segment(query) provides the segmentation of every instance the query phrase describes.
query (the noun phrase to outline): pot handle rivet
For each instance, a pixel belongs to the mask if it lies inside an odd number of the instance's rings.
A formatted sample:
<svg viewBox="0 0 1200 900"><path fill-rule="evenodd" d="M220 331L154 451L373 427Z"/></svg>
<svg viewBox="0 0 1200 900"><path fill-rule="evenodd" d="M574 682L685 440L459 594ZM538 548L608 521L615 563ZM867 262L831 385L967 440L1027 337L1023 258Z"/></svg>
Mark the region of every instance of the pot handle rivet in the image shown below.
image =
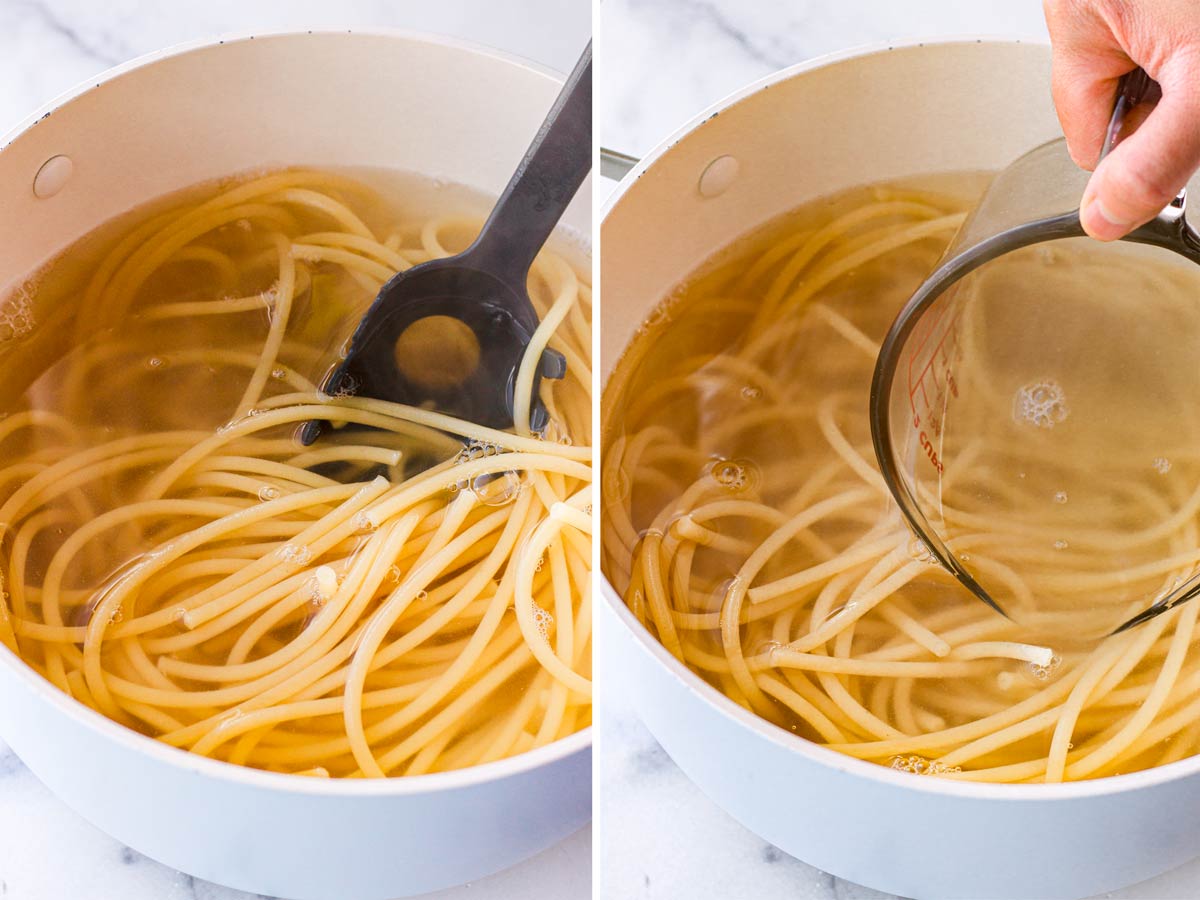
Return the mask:
<svg viewBox="0 0 1200 900"><path fill-rule="evenodd" d="M736 179L739 173L740 165L735 157L728 155L723 155L714 159L706 166L699 179L698 184L699 193L706 198L714 198L726 192Z"/></svg>
<svg viewBox="0 0 1200 900"><path fill-rule="evenodd" d="M33 180L33 191L35 196L40 199L49 199L61 192L71 178L74 168L73 161L66 155L57 155L47 160L39 169Z"/></svg>

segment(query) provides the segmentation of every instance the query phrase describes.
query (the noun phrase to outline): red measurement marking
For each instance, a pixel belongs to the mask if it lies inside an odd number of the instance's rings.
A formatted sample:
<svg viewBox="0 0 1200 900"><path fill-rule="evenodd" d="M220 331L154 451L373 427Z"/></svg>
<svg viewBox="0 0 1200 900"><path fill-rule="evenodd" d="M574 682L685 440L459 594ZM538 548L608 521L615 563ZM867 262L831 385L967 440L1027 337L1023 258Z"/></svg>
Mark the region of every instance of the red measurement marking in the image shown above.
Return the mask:
<svg viewBox="0 0 1200 900"><path fill-rule="evenodd" d="M919 427L924 412L928 418L936 436L940 436L942 424L938 415L945 406L947 388L953 397L958 398L958 387L951 370L961 357L957 329L960 310L952 304L947 304L926 315L934 320L926 327L924 317L918 325L920 333L914 334L915 345L908 363L908 382L910 406L912 410L914 426ZM949 315L946 307L954 307Z"/></svg>
<svg viewBox="0 0 1200 900"><path fill-rule="evenodd" d="M927 457L940 474L944 474L944 466L926 433L922 431L919 436L921 445L925 451Z"/></svg>

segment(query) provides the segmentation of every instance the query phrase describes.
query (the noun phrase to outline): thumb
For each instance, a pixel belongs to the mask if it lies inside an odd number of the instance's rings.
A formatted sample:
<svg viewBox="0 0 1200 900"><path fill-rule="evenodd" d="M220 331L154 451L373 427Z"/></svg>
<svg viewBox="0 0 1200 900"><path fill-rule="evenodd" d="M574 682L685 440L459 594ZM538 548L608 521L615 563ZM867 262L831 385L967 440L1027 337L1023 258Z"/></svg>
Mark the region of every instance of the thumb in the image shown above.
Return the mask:
<svg viewBox="0 0 1200 900"><path fill-rule="evenodd" d="M1188 79L1173 79L1175 84L1163 84L1163 98L1133 135L1124 140L1098 165L1089 182L1081 203L1080 216L1083 227L1091 237L1107 241L1118 239L1151 219L1170 203L1200 166L1200 96L1188 88Z"/></svg>

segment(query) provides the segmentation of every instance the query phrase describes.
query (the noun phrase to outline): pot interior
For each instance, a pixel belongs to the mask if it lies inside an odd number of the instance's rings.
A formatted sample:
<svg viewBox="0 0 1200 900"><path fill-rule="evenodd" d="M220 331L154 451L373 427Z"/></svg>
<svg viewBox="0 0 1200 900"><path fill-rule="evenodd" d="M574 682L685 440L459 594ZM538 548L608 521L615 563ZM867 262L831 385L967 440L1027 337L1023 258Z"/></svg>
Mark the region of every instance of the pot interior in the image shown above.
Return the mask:
<svg viewBox="0 0 1200 900"><path fill-rule="evenodd" d="M650 156L644 171L625 187L608 211L601 228L604 313L601 347L601 375L606 381L637 328L657 303L704 260L760 225L811 200L860 185L951 172L995 171L1036 145L1061 135L1049 92L1050 51L1045 45L973 41L903 46L782 72L738 95L719 110L711 110Z"/></svg>
<svg viewBox="0 0 1200 900"><path fill-rule="evenodd" d="M559 80L533 65L441 39L400 33L319 32L246 38L148 57L45 113L26 129L0 141L0 297L65 248L109 220L151 200L201 182L289 166L381 168L411 172L497 195L507 182L559 90ZM34 178L48 161L61 155L70 158L70 176L58 194L42 200L34 192ZM584 185L563 222L582 235L590 230L590 185Z"/></svg>

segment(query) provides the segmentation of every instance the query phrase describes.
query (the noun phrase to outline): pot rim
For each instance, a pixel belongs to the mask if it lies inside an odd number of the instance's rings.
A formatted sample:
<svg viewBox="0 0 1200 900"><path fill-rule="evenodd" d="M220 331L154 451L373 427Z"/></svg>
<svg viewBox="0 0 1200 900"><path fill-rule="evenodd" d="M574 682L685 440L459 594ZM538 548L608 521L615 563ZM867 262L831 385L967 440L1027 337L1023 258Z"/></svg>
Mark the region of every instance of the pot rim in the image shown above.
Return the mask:
<svg viewBox="0 0 1200 900"><path fill-rule="evenodd" d="M1045 784L997 784L918 777L834 751L777 727L728 698L675 658L632 614L603 571L601 594L624 628L676 681L734 727L749 730L758 737L838 773L877 782L884 786L959 800L985 799L1018 802L1065 801L1107 796L1159 786L1200 773L1200 754L1137 772L1072 782ZM599 214L601 227L646 171L716 115L774 85L815 70L900 49L976 44L1049 46L1043 38L966 35L938 39L874 42L820 56L784 68L741 87L697 114L643 156L607 198Z"/></svg>
<svg viewBox="0 0 1200 900"><path fill-rule="evenodd" d="M119 724L68 696L42 677L9 649L0 645L0 664L12 670L25 687L58 713L75 719L97 736L180 771L236 785L277 792L332 797L381 797L425 795L470 788L519 776L590 751L592 740L591 726L536 749L493 762L447 772L375 779L317 778L262 770L204 757L168 745ZM521 56L482 44L445 35L391 27L336 29L327 28L243 31L179 43L137 57L83 81L41 106L0 137L0 153L58 109L122 76L175 57L265 38L372 36L437 45L478 55L524 69L562 85L564 74Z"/></svg>
<svg viewBox="0 0 1200 900"><path fill-rule="evenodd" d="M436 45L487 57L519 67L550 79L560 85L566 80L564 73L523 56L480 43L442 34L395 27L370 27L347 29L326 27L312 29L292 28L223 32L215 36L180 42L136 57L128 61L109 68L70 87L22 119L13 127L0 135L0 152L59 108L117 78L139 69L173 58L226 45L239 45L261 39L316 37L343 37L351 35L392 38Z"/></svg>

